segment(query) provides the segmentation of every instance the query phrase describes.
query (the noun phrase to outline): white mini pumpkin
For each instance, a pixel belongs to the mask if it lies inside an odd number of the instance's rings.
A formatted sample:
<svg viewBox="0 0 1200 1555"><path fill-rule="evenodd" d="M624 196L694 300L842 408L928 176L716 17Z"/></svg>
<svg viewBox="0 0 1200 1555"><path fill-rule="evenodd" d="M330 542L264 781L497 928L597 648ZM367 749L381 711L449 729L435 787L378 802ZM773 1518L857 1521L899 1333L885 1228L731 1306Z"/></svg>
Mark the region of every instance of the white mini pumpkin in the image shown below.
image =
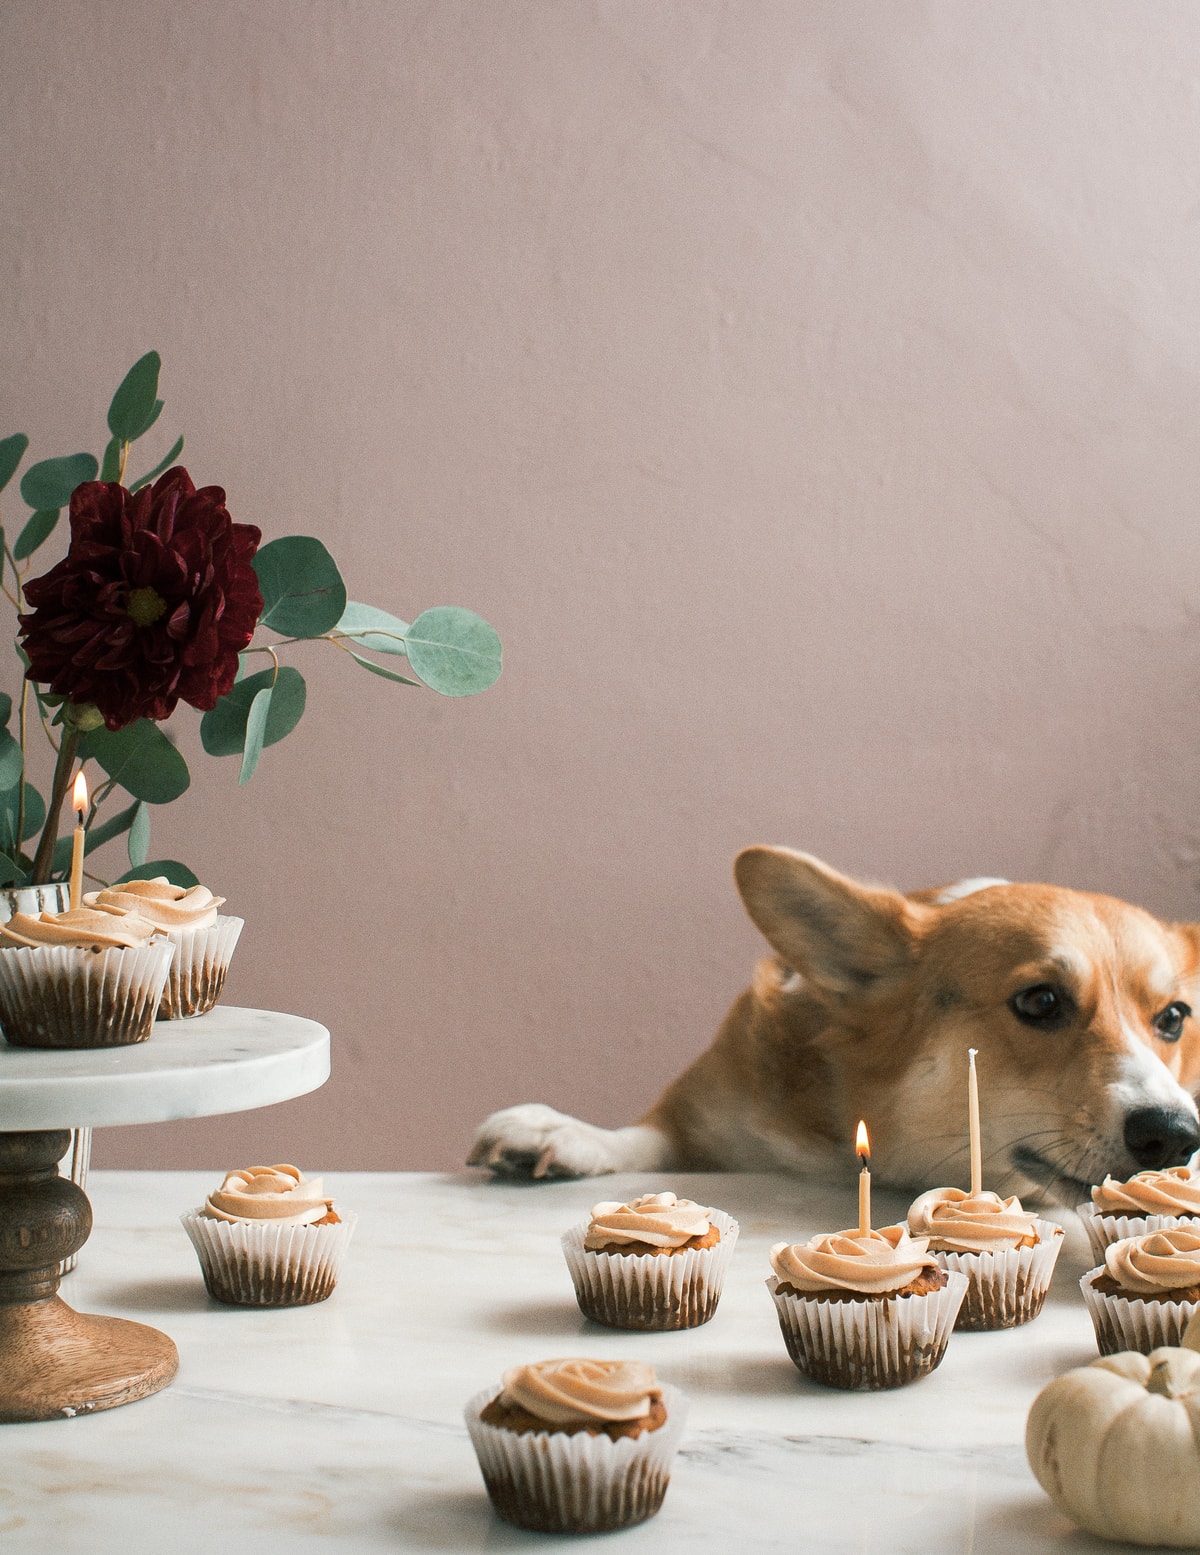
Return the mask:
<svg viewBox="0 0 1200 1555"><path fill-rule="evenodd" d="M1104 1538L1141 1544L1188 1547L1200 1545L1200 1353L1190 1348L1160 1348L1147 1355L1130 1352L1105 1357L1068 1373L1047 1385L1035 1399L1026 1426L1026 1451L1033 1474L1058 1508L1085 1529Z"/></svg>

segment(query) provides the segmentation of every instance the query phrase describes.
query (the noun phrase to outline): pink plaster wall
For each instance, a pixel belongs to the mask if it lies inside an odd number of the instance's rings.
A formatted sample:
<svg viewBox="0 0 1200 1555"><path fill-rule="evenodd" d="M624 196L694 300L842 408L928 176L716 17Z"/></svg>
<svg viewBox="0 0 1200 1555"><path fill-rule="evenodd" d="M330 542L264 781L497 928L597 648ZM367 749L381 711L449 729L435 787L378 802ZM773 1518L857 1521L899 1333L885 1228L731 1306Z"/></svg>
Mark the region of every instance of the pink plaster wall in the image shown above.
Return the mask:
<svg viewBox="0 0 1200 1555"><path fill-rule="evenodd" d="M757 952L729 880L731 855L748 841L788 841L853 871L912 885L978 872L1047 878L1129 896L1166 915L1200 915L1195 737L1199 667L1200 9L1184 0L930 0L108 0L9 0L0 55L0 433L28 429L42 454L100 443L108 392L136 354L162 351L168 428L185 430L193 476L226 485L233 515L275 533L317 532L340 560L352 594L406 615L436 601L472 604L501 630L508 666L495 691L460 703L388 686L313 650L297 662L310 679L310 714L241 791L233 762L196 761L194 790L155 820L155 848L185 856L250 921L229 998L314 1015L335 1033L335 1078L317 1096L256 1114L101 1135L102 1165L212 1166L290 1157L311 1168L452 1167L483 1113L528 1098L620 1123L704 1044Z"/></svg>

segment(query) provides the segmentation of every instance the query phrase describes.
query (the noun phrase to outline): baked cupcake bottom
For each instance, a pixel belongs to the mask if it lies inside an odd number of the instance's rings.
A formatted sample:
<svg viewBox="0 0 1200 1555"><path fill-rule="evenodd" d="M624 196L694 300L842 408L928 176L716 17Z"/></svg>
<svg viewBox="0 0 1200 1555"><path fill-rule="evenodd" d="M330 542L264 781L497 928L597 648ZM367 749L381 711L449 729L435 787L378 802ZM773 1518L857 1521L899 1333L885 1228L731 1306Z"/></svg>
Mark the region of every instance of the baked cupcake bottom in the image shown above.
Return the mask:
<svg viewBox="0 0 1200 1555"><path fill-rule="evenodd" d="M943 1288L923 1294L875 1297L859 1300L827 1300L797 1293L773 1275L765 1282L774 1302L785 1346L796 1368L809 1379L824 1386L848 1390L885 1390L916 1381L936 1368L942 1361L967 1288L967 1276L948 1270Z"/></svg>
<svg viewBox="0 0 1200 1555"><path fill-rule="evenodd" d="M712 1210L712 1223L721 1235L714 1246L686 1248L670 1256L590 1251L583 1247L588 1225L581 1224L562 1236L562 1244L580 1311L590 1320L608 1327L637 1331L669 1331L696 1327L710 1320L715 1313L738 1234L738 1223L722 1211Z"/></svg>
<svg viewBox="0 0 1200 1555"><path fill-rule="evenodd" d="M1035 1318L1042 1309L1065 1234L1056 1224L1038 1219L1033 1226L1039 1240L1033 1246L982 1253L945 1252L930 1248L942 1269L963 1273L968 1279L967 1292L955 1326L959 1331L996 1331L1018 1326Z"/></svg>
<svg viewBox="0 0 1200 1555"><path fill-rule="evenodd" d="M130 1045L148 1040L175 949L161 940L140 948L23 947L0 950L0 1024L9 1045L37 1048L84 1049Z"/></svg>
<svg viewBox="0 0 1200 1555"><path fill-rule="evenodd" d="M172 933L168 936L177 949L158 1010L158 1019L181 1019L205 1013L219 1002L230 961L245 921L231 916L217 918L216 923L207 930Z"/></svg>
<svg viewBox="0 0 1200 1555"><path fill-rule="evenodd" d="M358 1217L352 1213L343 1214L338 1224L306 1226L234 1223L216 1220L195 1209L179 1217L198 1256L206 1288L214 1299L229 1305L275 1307L313 1304L329 1298L336 1285L341 1265Z"/></svg>
<svg viewBox="0 0 1200 1555"><path fill-rule="evenodd" d="M520 1528L544 1533L577 1534L611 1531L645 1521L659 1510L668 1487L671 1464L683 1430L687 1404L676 1388L662 1386L667 1420L659 1429L613 1439L604 1433L548 1431L520 1433L484 1422L480 1415L498 1393L495 1386L475 1396L466 1407L465 1418L489 1497L498 1516Z"/></svg>
<svg viewBox="0 0 1200 1555"><path fill-rule="evenodd" d="M1096 1280L1106 1274L1104 1267L1088 1271L1080 1280L1080 1287L1094 1327L1097 1345L1101 1356L1133 1350L1147 1355L1158 1347L1178 1347L1190 1318L1200 1310L1200 1299L1174 1299L1173 1293L1165 1293L1163 1297L1148 1299L1105 1292L1096 1288Z"/></svg>

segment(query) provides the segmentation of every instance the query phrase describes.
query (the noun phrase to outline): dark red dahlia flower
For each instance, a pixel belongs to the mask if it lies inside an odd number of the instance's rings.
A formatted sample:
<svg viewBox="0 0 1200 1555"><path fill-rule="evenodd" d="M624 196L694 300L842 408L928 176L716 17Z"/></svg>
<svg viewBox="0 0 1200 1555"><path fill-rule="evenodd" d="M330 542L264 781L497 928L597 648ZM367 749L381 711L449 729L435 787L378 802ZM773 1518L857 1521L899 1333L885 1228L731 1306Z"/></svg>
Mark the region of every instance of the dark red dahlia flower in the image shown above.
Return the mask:
<svg viewBox="0 0 1200 1555"><path fill-rule="evenodd" d="M248 645L264 605L251 561L262 535L257 527L232 523L221 487L195 488L185 468L177 466L134 495L117 483L89 482L78 486L70 498L71 541L66 557L42 577L25 585L25 597L32 611L19 617L23 647L31 662L26 675L77 705L95 704L111 731L142 718L167 719L180 700L207 711L234 685L240 651Z"/></svg>

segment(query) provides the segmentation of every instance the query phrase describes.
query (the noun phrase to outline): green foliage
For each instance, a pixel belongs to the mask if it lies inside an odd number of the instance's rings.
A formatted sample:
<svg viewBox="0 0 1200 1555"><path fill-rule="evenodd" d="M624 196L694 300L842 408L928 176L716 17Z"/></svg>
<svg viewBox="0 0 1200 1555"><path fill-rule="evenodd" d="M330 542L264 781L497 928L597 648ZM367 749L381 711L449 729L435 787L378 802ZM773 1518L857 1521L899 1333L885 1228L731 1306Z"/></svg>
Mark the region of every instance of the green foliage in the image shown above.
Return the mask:
<svg viewBox="0 0 1200 1555"><path fill-rule="evenodd" d="M442 606L426 610L413 622L406 637L409 664L426 685L446 696L465 696L487 689L499 677L502 662L500 640L494 629L474 612L457 607Z"/></svg>
<svg viewBox="0 0 1200 1555"><path fill-rule="evenodd" d="M230 693L218 700L215 708L204 714L201 723L201 740L206 753L216 756L244 754L247 740L247 727L250 711L259 693L270 686L275 673L272 668L249 676L235 684ZM262 734L262 749L278 742L293 730L303 714L306 700L306 687L303 677L292 666L282 666L275 681Z"/></svg>
<svg viewBox="0 0 1200 1555"><path fill-rule="evenodd" d="M14 858L18 852L18 842L16 837L19 789L15 786L8 790L0 791L0 849ZM34 837L41 829L45 820L45 805L39 792L32 785L25 783L25 815L22 842Z"/></svg>
<svg viewBox="0 0 1200 1555"><path fill-rule="evenodd" d="M0 491L9 483L29 445L29 438L24 434L15 434L0 441Z"/></svg>
<svg viewBox="0 0 1200 1555"><path fill-rule="evenodd" d="M144 879L165 876L172 884L186 889L199 883L198 877L186 866L174 860L154 860L130 869L111 883L117 884L136 879Z"/></svg>
<svg viewBox="0 0 1200 1555"><path fill-rule="evenodd" d="M0 731L0 790L12 789L19 783L23 775L24 762L20 744L6 728Z"/></svg>
<svg viewBox="0 0 1200 1555"><path fill-rule="evenodd" d="M167 470L175 464L184 446L184 439L181 435L165 457L150 471L130 483L128 489L132 492L136 492L146 485L151 483Z"/></svg>
<svg viewBox="0 0 1200 1555"><path fill-rule="evenodd" d="M367 650L403 656L407 655L405 639L410 629L409 625L398 618L374 607L351 601L347 605L335 628L335 635L353 640L361 647Z"/></svg>
<svg viewBox="0 0 1200 1555"><path fill-rule="evenodd" d="M362 667L377 676L402 684L415 687L420 686L421 682L406 677L388 669L348 649L346 650L351 658Z"/></svg>
<svg viewBox="0 0 1200 1555"><path fill-rule="evenodd" d="M115 482L119 480L121 469L122 454L126 445L118 437L113 437L109 441L105 449L98 478L104 482Z"/></svg>
<svg viewBox="0 0 1200 1555"><path fill-rule="evenodd" d="M78 453L73 455L40 461L27 470L20 483L21 495L27 506L38 511L58 509L68 505L72 493L79 484L95 479L99 468L97 460L89 453Z"/></svg>
<svg viewBox="0 0 1200 1555"><path fill-rule="evenodd" d="M258 550L253 563L264 601L260 622L285 637L315 637L332 630L341 619L347 603L345 587L335 562L320 540L305 536L289 536L270 542Z"/></svg>
<svg viewBox="0 0 1200 1555"><path fill-rule="evenodd" d="M161 413L162 403L156 398L162 359L156 351L150 351L137 360L121 382L110 404L107 420L109 429L115 439L127 443L133 442L147 431Z"/></svg>
<svg viewBox="0 0 1200 1555"><path fill-rule="evenodd" d="M0 728L6 727L11 717L13 702L11 697L6 693L0 692Z"/></svg>
<svg viewBox="0 0 1200 1555"><path fill-rule="evenodd" d="M154 804L166 804L178 798L189 787L190 777L184 757L153 721L141 719L116 732L103 728L94 730L84 736L80 744L80 755L93 757L107 774L135 798Z"/></svg>
<svg viewBox="0 0 1200 1555"><path fill-rule="evenodd" d="M273 686L269 684L255 694L247 716L243 755L238 781L240 787L249 781L257 767L262 751L273 695Z"/></svg>
<svg viewBox="0 0 1200 1555"><path fill-rule="evenodd" d="M127 842L127 853L130 865L135 869L142 867L149 855L150 835L150 816L148 806L143 802L139 802L135 808L131 822Z"/></svg>
<svg viewBox="0 0 1200 1555"><path fill-rule="evenodd" d="M0 850L0 886L19 885L26 883L27 876L25 868L6 853Z"/></svg>
<svg viewBox="0 0 1200 1555"><path fill-rule="evenodd" d="M23 560L33 553L50 535L58 522L61 509L56 508L35 511L22 529L13 548L13 557L15 561Z"/></svg>

